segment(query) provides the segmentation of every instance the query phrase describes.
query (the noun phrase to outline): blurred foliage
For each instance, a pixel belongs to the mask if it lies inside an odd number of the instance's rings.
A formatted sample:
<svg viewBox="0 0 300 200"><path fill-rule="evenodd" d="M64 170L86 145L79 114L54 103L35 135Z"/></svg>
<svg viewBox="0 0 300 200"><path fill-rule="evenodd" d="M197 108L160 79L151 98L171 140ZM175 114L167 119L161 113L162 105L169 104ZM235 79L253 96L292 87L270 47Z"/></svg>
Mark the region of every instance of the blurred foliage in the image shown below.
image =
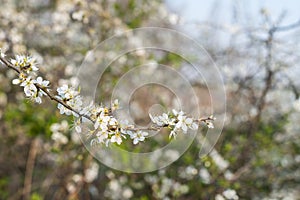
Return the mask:
<svg viewBox="0 0 300 200"><path fill-rule="evenodd" d="M6 128L13 130L14 129L21 129L23 132L23 134L28 134L28 136L35 137L40 135L45 137L45 138L49 139L51 135L50 127L52 124L57 122L60 117L53 109L49 109L41 105L36 105L27 100L24 100L17 105L15 104L8 104L5 109L5 113L3 118L6 122ZM38 108L40 114L36 115L34 114ZM48 106L53 106L52 104Z"/></svg>

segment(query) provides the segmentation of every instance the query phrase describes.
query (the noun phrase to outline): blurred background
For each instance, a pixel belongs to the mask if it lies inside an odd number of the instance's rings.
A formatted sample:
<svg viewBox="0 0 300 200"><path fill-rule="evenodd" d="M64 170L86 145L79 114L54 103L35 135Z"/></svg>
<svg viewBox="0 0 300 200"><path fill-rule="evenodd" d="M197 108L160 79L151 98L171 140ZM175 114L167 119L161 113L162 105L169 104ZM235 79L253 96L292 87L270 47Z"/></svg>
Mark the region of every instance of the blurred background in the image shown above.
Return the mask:
<svg viewBox="0 0 300 200"><path fill-rule="evenodd" d="M18 54L30 54L37 58L41 72L52 84L53 88L62 83L74 84L76 72L88 51L96 47L98 43L114 35L134 28L151 26L170 28L183 32L194 39L204 47L220 70L225 86L227 97L227 109L225 125L217 143L207 156L200 156L201 144L197 138L185 153L172 165L154 172L142 174L131 174L110 169L96 160L88 153L73 129L72 119L60 115L54 102L46 101L41 105L34 104L24 97L22 88L10 84L15 74L2 66L0 70L0 199L144 199L274 199L282 199L289 200L300 199L300 101L299 97L300 89L300 15L298 10L300 2L296 0L281 1L259 0L248 1L244 0L207 1L185 0L147 1L143 0L0 0L0 48L6 51L7 56ZM183 71L187 77L192 77L189 71L185 70L186 62L176 55L166 52L161 53L137 51L135 53L121 57L113 63L114 68L106 71L99 85L99 101L105 102L109 100L110 93L119 78L132 67L149 61L167 65ZM158 88L143 88L133 96L132 107L136 123L144 124L149 122L147 110L153 98L163 98L167 101L172 101L174 95ZM207 95L207 87L200 81L190 78L190 83L208 108L210 104ZM157 143L149 141L138 146L136 151L156 147ZM151 89L157 96L149 95ZM114 52L110 52L110 56L114 56Z"/></svg>

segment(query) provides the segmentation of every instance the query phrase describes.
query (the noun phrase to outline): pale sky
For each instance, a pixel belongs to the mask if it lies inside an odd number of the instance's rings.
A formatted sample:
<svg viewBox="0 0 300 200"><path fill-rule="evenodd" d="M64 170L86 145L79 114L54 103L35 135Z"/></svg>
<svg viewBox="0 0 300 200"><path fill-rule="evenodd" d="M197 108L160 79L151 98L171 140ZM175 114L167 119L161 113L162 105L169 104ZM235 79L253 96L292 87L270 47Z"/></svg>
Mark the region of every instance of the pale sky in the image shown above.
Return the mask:
<svg viewBox="0 0 300 200"><path fill-rule="evenodd" d="M213 21L217 21L223 23L233 23L233 10L235 9L236 13L240 14L242 16L246 16L254 20L253 22L254 24L261 8L266 8L269 12L271 16L276 19L284 10L287 11L285 19L283 22L290 23L295 22L300 19L300 0L164 0L167 4L171 11L174 11L184 17L188 21L206 21L209 19Z"/></svg>

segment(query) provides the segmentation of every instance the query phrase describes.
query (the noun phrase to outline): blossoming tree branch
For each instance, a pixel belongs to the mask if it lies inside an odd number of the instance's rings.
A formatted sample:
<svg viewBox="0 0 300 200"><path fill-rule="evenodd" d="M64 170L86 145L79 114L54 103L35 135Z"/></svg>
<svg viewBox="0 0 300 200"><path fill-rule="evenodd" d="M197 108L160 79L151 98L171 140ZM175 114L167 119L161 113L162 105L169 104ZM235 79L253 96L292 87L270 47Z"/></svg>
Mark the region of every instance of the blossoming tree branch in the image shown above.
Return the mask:
<svg viewBox="0 0 300 200"><path fill-rule="evenodd" d="M118 100L114 100L110 106L97 105L93 102L91 102L86 106L83 104L84 100L82 96L80 96L80 91L67 85L63 85L57 88L57 95L53 94L50 88L50 81L44 79L38 75L39 68L38 67L35 59L31 56L17 55L9 60L0 48L0 63L10 69L15 71L18 76L16 79L12 80L12 84L21 86L24 90L25 96L34 102L41 104L44 95L57 103L57 107L61 114L76 116L75 125L75 129L78 133L82 133L82 123L87 122L91 124L87 131L89 132L88 136L93 138L91 140L91 145L100 144L108 145L111 143L115 143L119 145L126 139L131 138L134 145L145 140L149 134L147 131L158 131L164 128L166 128L170 130L169 138L175 137L179 134L182 133L186 134L190 128L192 130L197 130L200 123L207 125L208 128L213 128L213 121L216 119L212 116L205 118L196 119L188 116L182 111L172 110L172 112L164 113L158 116L153 116L149 114L152 124L148 127L140 128L128 123L127 121L118 121L113 114L115 110L119 109L119 104Z"/></svg>

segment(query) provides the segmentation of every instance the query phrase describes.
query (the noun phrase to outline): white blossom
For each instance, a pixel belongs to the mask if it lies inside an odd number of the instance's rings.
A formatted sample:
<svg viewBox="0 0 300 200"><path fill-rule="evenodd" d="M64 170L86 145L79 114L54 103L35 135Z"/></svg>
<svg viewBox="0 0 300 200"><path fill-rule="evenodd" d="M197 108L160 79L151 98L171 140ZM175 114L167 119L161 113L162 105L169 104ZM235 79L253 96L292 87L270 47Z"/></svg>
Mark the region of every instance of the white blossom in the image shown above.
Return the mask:
<svg viewBox="0 0 300 200"><path fill-rule="evenodd" d="M184 115L184 112L182 111L178 112L177 110L173 109L172 111L176 118L177 117L181 115Z"/></svg>
<svg viewBox="0 0 300 200"><path fill-rule="evenodd" d="M17 85L25 81L27 77L24 73L21 72L19 75L19 78L15 79L13 79L12 84Z"/></svg>
<svg viewBox="0 0 300 200"><path fill-rule="evenodd" d="M93 120L96 120L96 117L97 115L95 111L95 107L94 102L90 102L90 104L86 106L82 106L81 110L80 111L80 115L88 116L89 117ZM90 120L88 118L84 117L82 117L82 122L90 122Z"/></svg>
<svg viewBox="0 0 300 200"><path fill-rule="evenodd" d="M79 92L74 90L73 88L69 88L69 86L68 85L64 85L60 87L57 90L59 96L63 99L71 99L75 98L75 96L79 95Z"/></svg>
<svg viewBox="0 0 300 200"><path fill-rule="evenodd" d="M149 116L151 120L153 123L159 125L157 126L162 126L163 124L160 120L160 118L158 117L153 117L150 113Z"/></svg>
<svg viewBox="0 0 300 200"><path fill-rule="evenodd" d="M102 111L96 120L95 125L94 123L94 128L97 129L99 128L103 131L107 131L108 129L108 122L109 124L110 117L106 115L105 115Z"/></svg>
<svg viewBox="0 0 300 200"><path fill-rule="evenodd" d="M123 132L123 134L131 136L133 133L132 131L128 130L127 129L127 128L131 128L135 127L133 125L129 125L129 124L128 120L121 120L119 123L119 127L122 134Z"/></svg>
<svg viewBox="0 0 300 200"><path fill-rule="evenodd" d="M180 129L180 128L182 129L184 133L186 133L188 129L188 127L191 127L193 123L193 119L191 118L187 118L186 116L182 115L178 115L178 120L179 120L177 124L176 123L176 128Z"/></svg>
<svg viewBox="0 0 300 200"><path fill-rule="evenodd" d="M46 93L40 89L36 90L38 91L30 98L33 100L37 103L41 104L42 102L41 96L42 97L44 95L46 95ZM44 88L48 87L49 81L45 80L42 79L42 77L38 77L35 81L34 79L33 82L34 84L38 84Z"/></svg>
<svg viewBox="0 0 300 200"><path fill-rule="evenodd" d="M32 100L37 103L40 104L42 103L42 100L40 96L38 96L39 92L35 94L35 95L31 97L31 101Z"/></svg>
<svg viewBox="0 0 300 200"><path fill-rule="evenodd" d="M81 119L79 119L75 121L74 128L77 133L81 133L82 132L81 125Z"/></svg>
<svg viewBox="0 0 300 200"><path fill-rule="evenodd" d="M64 114L69 115L73 114L73 116L78 117L79 117L78 112L80 113L81 109L82 111L82 106L83 104L81 96L80 96L78 91L76 91L72 88L69 88L68 85L63 85L57 89L58 95L59 95L58 98L62 100L69 106L73 109L73 111L67 108L63 105L59 103L57 107L60 111L60 114Z"/></svg>
<svg viewBox="0 0 300 200"><path fill-rule="evenodd" d="M60 114L64 115L62 114L71 115L72 113L72 111L67 108L63 105L59 103L57 107L60 111Z"/></svg>
<svg viewBox="0 0 300 200"><path fill-rule="evenodd" d="M144 141L146 137L147 135L148 137L148 133L144 131L139 131L132 133L130 136L131 139L133 139L133 144L135 144L135 145L139 143L140 142Z"/></svg>
<svg viewBox="0 0 300 200"><path fill-rule="evenodd" d="M119 103L118 99L117 100L116 98L112 104L111 109L112 107L112 111L119 109Z"/></svg>
<svg viewBox="0 0 300 200"><path fill-rule="evenodd" d="M169 137L170 140L173 136L175 139L177 135L177 131L176 133L177 130L176 127L170 132Z"/></svg>
<svg viewBox="0 0 300 200"><path fill-rule="evenodd" d="M167 126L171 131L169 137L170 138L174 137L175 138L179 132L187 133L188 129L195 130L199 129L198 128L198 125L194 119L186 116L183 111L178 111L174 109L173 109L171 114L164 113L160 116L157 116L153 117L150 113L149 115L152 122L157 125L161 127L165 127Z"/></svg>
<svg viewBox="0 0 300 200"><path fill-rule="evenodd" d="M117 143L119 146L122 142L122 137L125 138L127 137L120 132L118 131L116 132L115 133L112 137L111 136L110 142L115 143Z"/></svg>
<svg viewBox="0 0 300 200"><path fill-rule="evenodd" d="M174 120L169 118L168 114L164 113L160 116L153 117L151 114L149 114L151 121L159 126L170 125L174 123Z"/></svg>
<svg viewBox="0 0 300 200"><path fill-rule="evenodd" d="M3 58L7 55L3 52L2 51L1 47L0 49L0 57ZM1 62L1 61L0 60L0 62Z"/></svg>
<svg viewBox="0 0 300 200"><path fill-rule="evenodd" d="M75 126L75 130L77 133L81 133L82 131L81 127L79 126L81 125L77 125Z"/></svg>
<svg viewBox="0 0 300 200"><path fill-rule="evenodd" d="M68 105L73 109L78 112L79 111L82 109L82 103L83 105L82 98L80 96L76 96L75 98L70 99L65 103ZM72 116L79 117L79 115L75 112L73 111L70 112L74 115Z"/></svg>
<svg viewBox="0 0 300 200"><path fill-rule="evenodd" d="M40 69L37 66L34 58L30 56L21 55L17 55L16 54L15 59L11 59L11 63L16 67L25 72L28 73L32 71L37 71Z"/></svg>
<svg viewBox="0 0 300 200"><path fill-rule="evenodd" d="M206 123L208 128L213 129L214 128L214 124L213 123L209 121L209 122Z"/></svg>
<svg viewBox="0 0 300 200"><path fill-rule="evenodd" d="M17 79L13 79L12 84L17 85L21 83L22 82L19 78Z"/></svg>
<svg viewBox="0 0 300 200"><path fill-rule="evenodd" d="M24 87L24 92L26 96L37 103L42 103L42 101L41 97L44 95L46 95L43 91L37 88L35 84L37 83L43 87L48 87L49 81L45 81L40 77L39 77L35 80L34 80L30 77L25 78L25 76L24 74L20 74L19 78L12 81L13 84L20 84L20 86Z"/></svg>
<svg viewBox="0 0 300 200"><path fill-rule="evenodd" d="M117 126L118 124L118 122L116 118L112 117L111 117L109 121L109 125L112 126Z"/></svg>
<svg viewBox="0 0 300 200"><path fill-rule="evenodd" d="M81 109L82 102L80 98L81 97L77 97L74 99L72 99L66 102L67 105L69 106L74 110L69 110L71 109L64 107L66 106L60 103L59 102L57 107L60 111L60 115L61 114L71 115L71 114L76 117L80 117L79 116L77 112Z"/></svg>
<svg viewBox="0 0 300 200"><path fill-rule="evenodd" d="M43 78L41 77L37 77L36 80L32 81L35 83L41 85L39 86L45 87L45 88L49 86L49 81L47 80L43 80Z"/></svg>
<svg viewBox="0 0 300 200"><path fill-rule="evenodd" d="M64 85L58 88L57 89L58 94L61 96L62 96L67 92L69 88L68 85Z"/></svg>
<svg viewBox="0 0 300 200"><path fill-rule="evenodd" d="M24 87L24 92L27 97L31 97L35 95L37 91L37 89L35 85L34 84L34 80L31 79L31 77L29 77L24 80L26 81L24 81L19 85L23 87Z"/></svg>
<svg viewBox="0 0 300 200"><path fill-rule="evenodd" d="M109 136L108 131L98 131L96 135L97 139L98 139L97 142L100 143L106 143L107 140Z"/></svg>

